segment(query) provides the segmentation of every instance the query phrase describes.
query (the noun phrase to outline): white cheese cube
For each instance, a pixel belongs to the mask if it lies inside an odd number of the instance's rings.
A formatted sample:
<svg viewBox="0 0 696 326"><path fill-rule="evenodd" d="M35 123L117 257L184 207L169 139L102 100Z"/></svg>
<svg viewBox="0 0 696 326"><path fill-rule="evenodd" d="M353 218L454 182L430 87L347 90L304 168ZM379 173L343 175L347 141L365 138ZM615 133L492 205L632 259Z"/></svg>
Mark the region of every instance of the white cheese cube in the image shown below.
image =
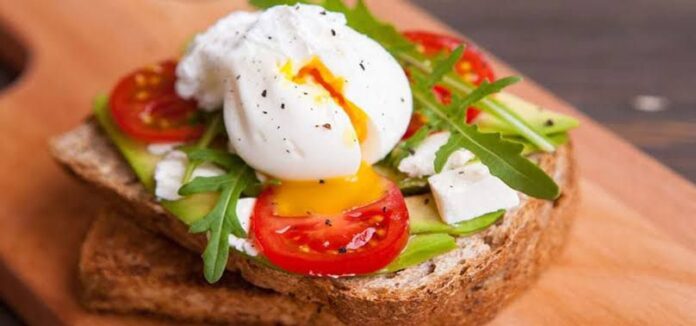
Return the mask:
<svg viewBox="0 0 696 326"><path fill-rule="evenodd" d="M421 177L435 174L434 167L435 155L439 148L446 143L450 136L450 132L440 132L430 135L414 149L414 153L404 158L398 166L398 170L412 177ZM443 170L448 170L464 166L470 160L475 156L472 153L464 149L460 149L453 153L449 158Z"/></svg>
<svg viewBox="0 0 696 326"><path fill-rule="evenodd" d="M431 176L428 180L440 215L445 223L451 224L472 219L481 215L502 209L507 209L517 206L520 200L517 192L508 186L498 178L490 174L488 168L480 163L474 163L463 167L447 171Z"/></svg>

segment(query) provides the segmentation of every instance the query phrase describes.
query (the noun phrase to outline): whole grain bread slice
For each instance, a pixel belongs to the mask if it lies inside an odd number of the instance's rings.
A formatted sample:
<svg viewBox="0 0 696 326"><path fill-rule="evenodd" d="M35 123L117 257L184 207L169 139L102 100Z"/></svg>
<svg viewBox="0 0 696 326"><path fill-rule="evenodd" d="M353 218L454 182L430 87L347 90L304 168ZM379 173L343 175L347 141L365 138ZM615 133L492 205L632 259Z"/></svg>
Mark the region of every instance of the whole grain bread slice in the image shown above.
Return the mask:
<svg viewBox="0 0 696 326"><path fill-rule="evenodd" d="M518 208L509 212L495 225L480 233L457 239L458 248L422 264L399 272L374 276L333 279L299 276L268 268L238 255L231 255L228 270L239 271L244 278L255 285L295 297L305 302L326 306L341 320L349 324L468 324L486 322L506 303L528 285L558 252L565 240L577 202L577 178L571 145L564 145L552 154L542 154L533 158L561 186L562 196L554 202L525 198ZM195 252L202 252L206 239L202 236L188 233L186 225L165 211L140 184L128 166L95 122L89 121L77 128L51 141L51 150L56 159L69 171L102 191L113 206L135 220L138 225L163 234L183 246Z"/></svg>
<svg viewBox="0 0 696 326"><path fill-rule="evenodd" d="M181 322L269 325L336 325L341 324L336 318L316 304L307 304L273 291L253 286L236 273L228 273L215 285L207 284L201 276L202 270L199 256L163 238L136 225L113 210L104 209L93 222L83 244L79 264L79 278L81 286L81 302L87 307L94 310L122 313L145 313L165 317Z"/></svg>

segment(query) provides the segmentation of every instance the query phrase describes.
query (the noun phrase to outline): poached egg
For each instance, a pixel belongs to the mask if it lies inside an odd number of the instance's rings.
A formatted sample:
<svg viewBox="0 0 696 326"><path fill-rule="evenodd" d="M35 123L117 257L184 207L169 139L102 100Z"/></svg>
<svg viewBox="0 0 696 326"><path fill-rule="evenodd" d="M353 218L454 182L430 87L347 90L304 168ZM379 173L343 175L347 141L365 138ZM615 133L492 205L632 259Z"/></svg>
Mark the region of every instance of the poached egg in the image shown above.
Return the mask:
<svg viewBox="0 0 696 326"><path fill-rule="evenodd" d="M204 109L213 110L222 107L226 129L232 148L245 162L258 171L282 181L276 188L278 214L291 216L309 213L331 214L379 200L385 191L381 179L372 169L371 165L386 156L399 141L407 128L412 112L412 99L408 80L402 68L390 54L376 42L348 27L344 16L313 5L276 6L260 13L236 12L222 19L205 32L197 36L177 69L177 91L183 98L195 98Z"/></svg>

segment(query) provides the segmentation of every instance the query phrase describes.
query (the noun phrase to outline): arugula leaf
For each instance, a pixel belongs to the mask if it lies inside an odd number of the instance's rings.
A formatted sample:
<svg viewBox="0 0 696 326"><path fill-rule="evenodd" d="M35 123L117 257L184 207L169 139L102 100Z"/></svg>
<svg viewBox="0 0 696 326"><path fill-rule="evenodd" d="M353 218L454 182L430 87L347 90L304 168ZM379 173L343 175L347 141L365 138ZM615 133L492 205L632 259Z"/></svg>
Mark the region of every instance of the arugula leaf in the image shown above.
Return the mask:
<svg viewBox="0 0 696 326"><path fill-rule="evenodd" d="M236 211L237 202L244 190L257 181L251 167L243 166L242 168L218 177L198 177L183 187L180 192L188 194L223 190L214 208L204 217L191 225L190 232L195 233L209 232L208 244L202 256L204 261L204 276L209 283L217 282L221 278L228 260L230 247L228 238L230 234L244 239L248 236L239 221Z"/></svg>
<svg viewBox="0 0 696 326"><path fill-rule="evenodd" d="M193 169L198 165L207 162L217 164L229 172L225 175L209 177L197 177L191 181L184 184L178 191L181 196L188 196L199 193L216 192L221 192L217 202L211 211L201 219L192 224L189 231L193 233L200 233L207 232L209 237L206 248L202 256L204 261L204 275L207 281L211 283L217 282L221 278L229 257L229 234L242 238L248 237L240 223L236 211L237 201L244 192L256 192L259 186L259 182L253 170L242 159L235 155L221 150L206 148L218 132L218 124L221 120L215 118L207 130L214 130L208 134L207 140L201 141L193 148L181 148L187 155Z"/></svg>
<svg viewBox="0 0 696 326"><path fill-rule="evenodd" d="M470 151L488 167L491 173L499 178L512 188L534 197L548 199L555 199L559 194L559 188L551 178L536 165L521 155L523 145L503 140L500 134L496 133L487 134L479 132L475 125L468 125L462 120L455 120L447 113L447 109L436 101L431 92L417 88L413 88L414 98L422 105L435 113L446 122L451 132L448 142L440 148L436 154L435 169L440 172L450 154L459 148L464 148Z"/></svg>
<svg viewBox="0 0 696 326"><path fill-rule="evenodd" d="M495 81L492 84L485 80L472 92L452 104L454 112L460 114L455 118L463 120L466 116L466 109L472 105L476 104L487 96L499 92L504 88L522 80L522 78L517 76L510 76Z"/></svg>
<svg viewBox="0 0 696 326"><path fill-rule="evenodd" d="M226 170L235 169L245 164L243 160L236 155L231 154L228 152L221 150L206 148L186 148L181 150L187 154L189 160L205 162L211 162L225 168Z"/></svg>
<svg viewBox="0 0 696 326"><path fill-rule="evenodd" d="M436 61L433 65L432 73L429 76L425 81L425 85L427 88L431 88L443 78L447 73L451 71L462 56L464 50L464 46L459 46L448 56L441 60Z"/></svg>
<svg viewBox="0 0 696 326"><path fill-rule="evenodd" d="M227 174L224 175L208 177L197 177L192 180L184 185L179 189L178 194L182 196L188 196L194 194L208 192L218 192L223 190L228 183L235 181Z"/></svg>
<svg viewBox="0 0 696 326"><path fill-rule="evenodd" d="M523 119L504 103L495 99L487 98L483 98L477 106L481 109L492 114L506 123L518 134L524 137L541 149L548 152L553 151L555 148L550 140L542 133ZM412 52L399 52L395 56L404 63L413 67L426 74L432 73L433 69L428 62L421 54ZM476 89L476 86L462 79L452 72L451 72L442 77L442 83L455 93L467 94Z"/></svg>

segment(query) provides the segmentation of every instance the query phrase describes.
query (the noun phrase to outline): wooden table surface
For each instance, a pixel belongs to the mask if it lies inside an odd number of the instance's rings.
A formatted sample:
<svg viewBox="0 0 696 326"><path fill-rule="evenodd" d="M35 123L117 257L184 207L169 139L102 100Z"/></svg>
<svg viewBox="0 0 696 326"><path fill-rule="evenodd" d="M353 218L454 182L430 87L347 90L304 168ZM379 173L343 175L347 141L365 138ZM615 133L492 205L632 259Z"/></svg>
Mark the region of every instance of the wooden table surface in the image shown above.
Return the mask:
<svg viewBox="0 0 696 326"><path fill-rule="evenodd" d="M609 2L596 0L579 2L570 0L507 2L504 7L497 7L501 3L482 0L468 1L442 0L415 0L414 2L542 84L574 104L583 111L662 160L691 179L696 179L696 152L692 149L696 138L696 92L691 88L696 87L696 63L694 59L696 20L696 3L677 0L617 0ZM563 278L564 273L578 272L576 264L571 268L566 260L547 276L538 289L529 294L532 298L545 299L554 292L544 286ZM634 100L639 95L657 96L668 101L659 112L646 112L635 109ZM634 231L650 226L632 223L630 217L638 216L639 207L628 207L629 211L618 214L625 217L624 222ZM688 229L681 232L670 230L668 234L676 237L681 244L693 243ZM501 322L510 321L515 311L523 310L533 301L528 298L510 309L514 312L503 315ZM4 307L0 306L0 325L19 323ZM613 209L626 209L608 199L595 203L606 210L607 217ZM617 189L606 189L584 182L583 186L598 196ZM685 289L676 288L684 298L694 298L694 294ZM593 284L583 284L580 277L572 287L592 288ZM579 224L580 232L597 232L586 224ZM648 290L636 290L636 296L650 294ZM684 274L677 277L693 282L689 275ZM0 31L0 53L5 44ZM553 309L568 309L561 304ZM684 262L685 266L693 266L692 262ZM684 227L691 228L693 224L685 223ZM580 269L581 274L592 272ZM629 278L626 282L639 282ZM5 78L0 73L0 82ZM631 321L617 318L612 320ZM650 213L661 212L653 209Z"/></svg>

